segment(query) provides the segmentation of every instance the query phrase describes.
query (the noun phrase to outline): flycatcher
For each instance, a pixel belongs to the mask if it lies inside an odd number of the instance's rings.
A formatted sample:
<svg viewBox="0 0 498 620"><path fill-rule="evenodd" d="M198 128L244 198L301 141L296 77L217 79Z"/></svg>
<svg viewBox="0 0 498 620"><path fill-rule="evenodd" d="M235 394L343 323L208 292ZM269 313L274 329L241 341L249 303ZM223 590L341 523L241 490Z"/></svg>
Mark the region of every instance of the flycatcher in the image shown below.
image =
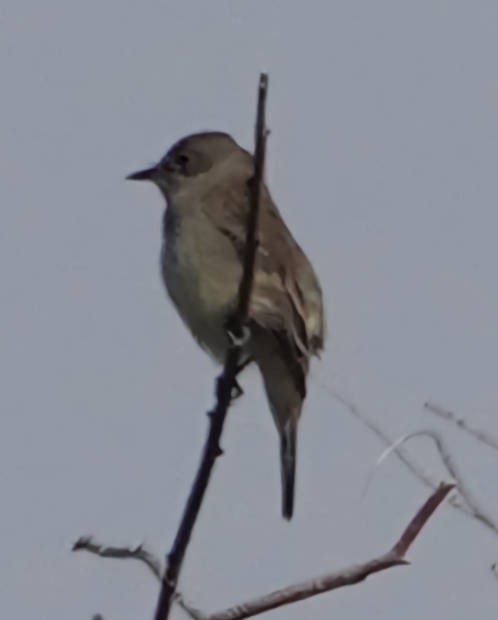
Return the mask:
<svg viewBox="0 0 498 620"><path fill-rule="evenodd" d="M163 221L163 242L161 254L161 272L167 291L181 317L200 345L219 362L223 363L229 342L225 325L237 307L239 284L242 276L249 202L248 183L254 172L253 156L241 147L225 132L205 132L188 136L175 143L156 166L128 175L127 179L152 181L159 188L167 203ZM296 435L298 422L306 392L306 382L310 356L319 354L323 346L324 334L323 302L320 285L312 266L286 226L265 185L262 185L257 252L253 287L249 310L248 339L244 351L245 360L255 362L259 368L275 423L279 433L282 482L282 513L289 520L293 513L296 458Z"/></svg>

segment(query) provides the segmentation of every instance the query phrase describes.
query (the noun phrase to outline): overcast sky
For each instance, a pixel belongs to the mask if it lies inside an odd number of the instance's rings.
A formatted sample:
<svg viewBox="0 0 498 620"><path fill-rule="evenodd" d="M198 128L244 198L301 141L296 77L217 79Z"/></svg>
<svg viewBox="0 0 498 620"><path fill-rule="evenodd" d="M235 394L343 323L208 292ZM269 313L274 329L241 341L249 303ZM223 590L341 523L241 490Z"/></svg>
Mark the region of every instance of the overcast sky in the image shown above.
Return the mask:
<svg viewBox="0 0 498 620"><path fill-rule="evenodd" d="M202 128L227 131L252 150L258 72L269 71L267 178L276 203L319 273L326 298L329 329L326 354L314 366L300 429L296 512L290 525L281 519L277 437L255 369L242 377L245 395L231 411L223 440L225 455L219 462L181 576L181 590L194 605L211 611L309 576L360 561L388 549L429 492L393 456L378 471L365 497L364 485L384 446L329 394L336 389L395 436L425 428L439 428L477 498L498 519L498 459L494 453L423 412L423 402L432 399L497 435L498 355L498 2L449 0L332 2L246 1L122 1L4 0L0 13L1 114L0 181L0 466L1 516L0 607L2 618L88 619L98 611L108 620L150 618L156 602L157 585L141 565L70 553L71 544L84 533L116 545L145 542L161 556L170 545L198 460L217 369L193 342L164 295L158 269L162 199L155 187L124 182L125 174L156 161L177 138ZM269 618L368 620L436 618L459 620L496 618L498 583L489 566L498 559L498 537L445 504L438 510L408 555L413 565L374 576L362 584L270 613ZM427 438L412 441L410 451L440 479L448 478Z"/></svg>

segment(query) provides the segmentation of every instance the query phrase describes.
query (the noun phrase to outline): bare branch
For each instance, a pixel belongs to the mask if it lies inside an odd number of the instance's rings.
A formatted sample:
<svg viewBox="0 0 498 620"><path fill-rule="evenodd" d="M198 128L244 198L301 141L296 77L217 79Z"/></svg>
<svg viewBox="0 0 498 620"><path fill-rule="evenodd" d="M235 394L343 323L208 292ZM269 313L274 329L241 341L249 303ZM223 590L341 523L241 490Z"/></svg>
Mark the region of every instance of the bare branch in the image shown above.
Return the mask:
<svg viewBox="0 0 498 620"><path fill-rule="evenodd" d="M359 408L347 398L336 390L328 388L329 387L321 383L321 387L333 398L339 402L356 418L374 434L378 437L387 448L390 448L395 442L382 428L378 423L374 421L371 417ZM413 475L419 479L424 485L435 490L437 484L429 474L409 456L407 452L401 448L395 447L394 453Z"/></svg>
<svg viewBox="0 0 498 620"><path fill-rule="evenodd" d="M410 522L406 528L398 541L391 551L401 558L403 558L425 524L455 485L448 483L441 483L431 496L427 500Z"/></svg>
<svg viewBox="0 0 498 620"><path fill-rule="evenodd" d="M263 177L266 140L265 108L268 85L268 76L261 73L259 84L257 114L255 132L255 158L254 177L249 185L250 205L248 216L243 272L239 288L237 309L230 322L230 335L234 336L232 345L228 349L222 374L216 381L216 406L209 412L210 424L200 464L189 495L173 545L167 557L167 567L163 578L158 602L154 618L158 620L167 620L170 611L185 553L200 510L216 459L221 454L220 441L225 420L231 402L243 346L253 281L255 257L258 243L257 234L261 188Z"/></svg>
<svg viewBox="0 0 498 620"><path fill-rule="evenodd" d="M444 464L450 474L455 481L458 492L465 502L472 516L479 521L498 534L498 523L489 515L483 510L478 501L473 495L468 486L464 481L462 474L459 469L445 444L441 435L435 431L424 431L418 434L424 434L433 440Z"/></svg>
<svg viewBox="0 0 498 620"><path fill-rule="evenodd" d="M498 439L494 437L491 433L476 428L467 423L465 419L457 417L455 413L445 409L434 403L429 401L424 404L425 410L453 424L457 427L470 435L480 442L497 451L498 451Z"/></svg>
<svg viewBox="0 0 498 620"><path fill-rule="evenodd" d="M174 592L171 602L176 602L193 620L242 620L270 610L346 586L357 584L373 574L390 568L410 564L404 557L422 529L435 511L453 488L453 484L440 484L408 524L398 540L388 552L361 564L353 565L335 572L326 574L267 594L257 598L212 614L207 614L187 603L180 593ZM116 547L104 546L90 537L81 537L73 546L73 551L84 550L102 557L139 560L147 566L157 579L161 580L162 571L159 560L141 545L135 548ZM492 565L491 570L496 575L496 566Z"/></svg>
<svg viewBox="0 0 498 620"><path fill-rule="evenodd" d="M194 620L209 620L210 616L204 612L186 602L182 595L178 592L176 592L175 597L175 603L185 611L188 616Z"/></svg>
<svg viewBox="0 0 498 620"><path fill-rule="evenodd" d="M178 596L178 602L193 620L242 620L270 610L346 586L357 584L373 574L397 566L407 565L405 558L406 553L420 532L434 512L453 488L454 484L440 484L409 523L396 543L388 552L364 563L356 565L269 593L258 598L212 614L206 614L191 606L184 601L182 597Z"/></svg>
<svg viewBox="0 0 498 620"><path fill-rule="evenodd" d="M396 442L384 431L380 425L343 395L323 384L320 386L331 396L340 403L355 417L372 432L389 448ZM448 499L451 506L470 517L475 519L485 526L494 533L498 535L498 523L492 518L479 508L474 499L470 504L467 500L472 497L464 484L464 494L461 493L461 476L459 476L459 490L464 502L457 496L453 496ZM393 451L402 463L406 466L408 470L426 486L433 489L436 488L436 483L432 478L406 451L397 446ZM446 466L452 461L450 456L450 459L446 459ZM453 471L456 471L455 467L453 462ZM450 468L451 475L454 475ZM445 454L444 450L440 454Z"/></svg>
<svg viewBox="0 0 498 620"><path fill-rule="evenodd" d="M456 483L456 487L462 498L465 502L470 513L477 519L498 533L498 525L493 518L486 514L484 510L480 507L479 503L473 495L464 481L463 477L454 460L442 437L438 432L431 430L422 430L413 432L405 435L396 440L391 446L384 451L377 461L376 467L391 453L395 451L400 445L415 437L425 436L433 441L440 456L448 472Z"/></svg>
<svg viewBox="0 0 498 620"><path fill-rule="evenodd" d="M143 545L139 545L133 548L125 547L115 547L104 545L96 541L91 536L81 537L73 544L72 551L79 551L83 550L101 557L117 559L133 559L144 563L157 579L161 580L161 576L163 572L160 560L151 552L145 549Z"/></svg>
<svg viewBox="0 0 498 620"><path fill-rule="evenodd" d="M266 99L268 87L268 75L263 73L260 75L255 132L254 175L249 184L249 208L245 246L244 267L239 289L238 306L234 319L240 324L234 326L239 330L240 336L248 318L249 306L253 285L256 255L258 243L258 226L260 206L261 185L263 181L266 146L266 141L268 134L266 127L265 114Z"/></svg>

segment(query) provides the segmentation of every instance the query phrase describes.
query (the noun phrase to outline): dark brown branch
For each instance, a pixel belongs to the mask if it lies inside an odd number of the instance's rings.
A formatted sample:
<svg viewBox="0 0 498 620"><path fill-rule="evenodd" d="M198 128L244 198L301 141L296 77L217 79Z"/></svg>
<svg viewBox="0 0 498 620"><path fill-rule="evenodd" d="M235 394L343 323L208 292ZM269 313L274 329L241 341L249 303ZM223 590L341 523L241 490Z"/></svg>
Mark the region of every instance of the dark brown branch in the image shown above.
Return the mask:
<svg viewBox="0 0 498 620"><path fill-rule="evenodd" d="M101 557L117 559L134 559L144 563L157 579L161 579L162 571L161 563L152 553L145 549L142 544L134 548L122 547L115 547L104 545L95 541L91 536L86 537L81 537L73 544L72 551L78 551L83 550Z"/></svg>
<svg viewBox="0 0 498 620"><path fill-rule="evenodd" d="M443 419L448 422L452 423L459 428L473 437L480 442L497 451L498 451L498 439L494 437L491 433L476 428L467 423L465 419L457 416L455 413L445 409L434 403L430 402L427 402L423 405L425 410Z"/></svg>
<svg viewBox="0 0 498 620"><path fill-rule="evenodd" d="M261 74L259 84L257 114L255 132L255 162L254 177L249 187L250 197L250 207L248 217L243 272L240 285L237 310L230 323L230 332L234 339L233 344L228 349L222 374L216 381L216 405L209 413L210 424L199 467L191 489L173 545L167 557L167 567L163 578L158 602L154 618L158 620L167 620L170 611L183 561L205 494L216 459L221 454L220 441L227 412L232 400L243 343L243 337L246 326L253 281L255 256L257 248L257 232L261 186L263 178L264 159L266 142L265 107L268 84L267 74Z"/></svg>
<svg viewBox="0 0 498 620"><path fill-rule="evenodd" d="M265 110L268 85L268 78L267 74L261 74L260 78L255 129L254 175L249 184L249 210L247 222L247 229L245 247L244 268L239 288L238 306L235 317L239 324L233 324L240 334L247 321L254 276L255 261L258 243L258 227L261 187L264 175L264 171L267 131L265 119Z"/></svg>
<svg viewBox="0 0 498 620"><path fill-rule="evenodd" d="M405 565L409 563L405 558L406 553L420 532L434 512L453 488L454 484L441 484L427 500L410 522L393 548L386 553L364 563L356 565L269 593L258 598L213 614L206 614L192 607L179 596L177 601L187 613L195 620L242 620L258 614L342 587L359 583L372 574L397 566Z"/></svg>

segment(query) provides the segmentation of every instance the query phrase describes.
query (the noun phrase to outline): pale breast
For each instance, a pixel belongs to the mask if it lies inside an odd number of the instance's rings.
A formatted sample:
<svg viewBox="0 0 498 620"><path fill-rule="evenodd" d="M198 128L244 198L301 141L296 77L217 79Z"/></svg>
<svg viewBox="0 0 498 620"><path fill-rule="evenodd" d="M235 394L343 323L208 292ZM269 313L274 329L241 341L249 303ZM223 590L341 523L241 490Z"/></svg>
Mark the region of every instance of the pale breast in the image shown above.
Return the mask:
<svg viewBox="0 0 498 620"><path fill-rule="evenodd" d="M180 316L201 346L220 362L224 359L227 343L225 321L233 309L238 286L240 266L231 264L231 257L224 252L224 239L202 219L185 217L179 222L165 224L165 235L161 252L161 270L166 289Z"/></svg>

